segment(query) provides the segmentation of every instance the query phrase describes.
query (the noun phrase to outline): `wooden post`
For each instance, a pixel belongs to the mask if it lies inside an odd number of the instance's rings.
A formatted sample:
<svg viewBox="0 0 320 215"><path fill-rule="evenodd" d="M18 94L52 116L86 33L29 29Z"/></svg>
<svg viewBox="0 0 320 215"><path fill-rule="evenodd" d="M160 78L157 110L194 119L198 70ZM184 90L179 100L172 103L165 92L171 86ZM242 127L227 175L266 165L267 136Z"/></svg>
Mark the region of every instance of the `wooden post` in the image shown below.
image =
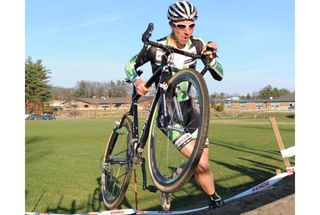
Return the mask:
<svg viewBox="0 0 320 215"><path fill-rule="evenodd" d="M138 210L138 199L137 184L137 180L136 169L134 169L134 187L135 201L136 210Z"/></svg>
<svg viewBox="0 0 320 215"><path fill-rule="evenodd" d="M277 142L279 146L280 151L285 150L285 146L284 145L278 128L277 123L274 117L269 117L269 120L273 129L275 137L276 137ZM283 157L284 163L284 164L286 168L287 169L291 167L290 164L289 158L285 157Z"/></svg>

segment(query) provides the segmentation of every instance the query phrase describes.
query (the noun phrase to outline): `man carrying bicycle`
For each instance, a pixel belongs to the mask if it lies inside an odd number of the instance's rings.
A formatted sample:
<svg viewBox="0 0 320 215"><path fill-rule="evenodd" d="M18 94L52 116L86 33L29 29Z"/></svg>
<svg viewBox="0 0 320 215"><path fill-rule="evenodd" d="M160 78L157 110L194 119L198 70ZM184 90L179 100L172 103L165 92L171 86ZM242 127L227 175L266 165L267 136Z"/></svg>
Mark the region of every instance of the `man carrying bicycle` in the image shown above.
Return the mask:
<svg viewBox="0 0 320 215"><path fill-rule="evenodd" d="M158 40L158 43L171 46L184 51L195 54L203 54L209 56L210 60L210 72L213 76L214 79L220 81L223 77L223 70L221 64L216 60L217 44L213 42L205 43L204 40L199 37L192 36L193 31L196 24L197 17L197 11L196 7L187 1L179 1L169 6L167 16L169 20L169 24L172 31L170 35ZM145 86L146 82L138 77L136 69L149 61L152 67L153 72L157 70L161 62L161 57L164 53L163 50L153 47L148 47L145 56L140 57L134 56L126 66L125 70L128 78L134 85L136 87L137 93L143 96L152 89ZM220 207L224 202L215 190L213 174L209 167L209 163L208 159L209 155L209 142L207 137L204 150L198 165L195 171L194 177L197 183L208 196L210 208ZM188 133L181 136L175 136L172 141L179 151L188 157L190 156L195 142L194 137L194 133ZM171 53L171 65L175 72L185 68L190 68L195 69L196 65L196 60L176 53ZM169 210L170 206L169 194L162 193L161 198L161 205L165 210ZM196 113L191 112L188 118L197 118ZM188 102L183 103L188 105Z"/></svg>

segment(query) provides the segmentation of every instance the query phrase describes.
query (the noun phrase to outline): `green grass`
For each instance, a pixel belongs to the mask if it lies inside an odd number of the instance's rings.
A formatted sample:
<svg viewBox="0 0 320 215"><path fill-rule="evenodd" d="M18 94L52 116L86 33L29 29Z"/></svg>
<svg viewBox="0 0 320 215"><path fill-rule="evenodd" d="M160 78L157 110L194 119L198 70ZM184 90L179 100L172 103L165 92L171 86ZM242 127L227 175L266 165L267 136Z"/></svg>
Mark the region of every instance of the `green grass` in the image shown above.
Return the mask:
<svg viewBox="0 0 320 215"><path fill-rule="evenodd" d="M100 186L98 182L100 178L100 160L104 152L106 140L113 126L114 118L109 119L83 120L30 121L26 121L26 192L26 211L33 211L61 213L76 213L107 210L99 199ZM277 168L283 169L284 165L271 127L267 119L259 118L257 119L225 120L211 120L209 133L210 145L210 166L215 175L216 189L225 199L273 176ZM206 202L206 197L192 179L181 191L174 193L173 209L186 208L192 208L196 206L204 206ZM144 210L159 209L159 193L151 193L147 191L142 191L141 167L137 166L138 192L139 208ZM294 145L295 139L295 134L294 118L281 117L277 115L278 125L284 142L287 147ZM131 182L122 208L135 208L133 182L133 174ZM151 184L150 177L147 184Z"/></svg>

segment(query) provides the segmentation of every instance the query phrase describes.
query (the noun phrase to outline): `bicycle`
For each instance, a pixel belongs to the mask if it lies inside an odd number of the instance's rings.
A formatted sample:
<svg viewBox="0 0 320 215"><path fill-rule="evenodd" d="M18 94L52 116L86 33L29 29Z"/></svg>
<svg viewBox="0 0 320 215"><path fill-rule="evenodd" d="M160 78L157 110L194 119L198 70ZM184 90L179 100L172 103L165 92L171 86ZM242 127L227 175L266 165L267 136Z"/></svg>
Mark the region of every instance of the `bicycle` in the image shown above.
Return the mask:
<svg viewBox="0 0 320 215"><path fill-rule="evenodd" d="M156 87L156 93L149 109L149 113L140 136L138 129L139 125L138 120L138 101L141 96L136 91L133 85L132 103L129 111L124 114L119 122L117 122L108 140L102 163L102 171L101 186L103 199L106 206L110 209L116 208L123 200L129 184L134 164L141 164L143 183L143 190L148 190L152 192L159 190L164 193L168 193L175 192L185 184L193 174L199 162L207 136L209 120L209 99L207 87L203 77L209 68L209 60L203 54L194 54L183 51L170 46L163 45L149 40L153 30L153 23L149 23L147 30L142 34L143 47L138 56L142 57L146 51L148 46L154 46L161 49L165 52L161 60L161 66L157 69L146 83L147 88L155 83ZM201 59L204 64L204 68L200 73L192 69L183 69L174 74L170 65L170 53L178 53L196 59ZM190 158L183 156L175 147L173 143L176 136L190 134L190 130L193 130L195 142ZM145 159L142 154L147 142L148 144L148 163L150 175L154 185L147 186L147 175L145 165ZM196 114L198 119L186 119L184 118L188 111L192 111ZM139 76L143 73L139 69L137 72ZM195 124L193 127L189 124ZM128 79L127 83L131 83Z"/></svg>

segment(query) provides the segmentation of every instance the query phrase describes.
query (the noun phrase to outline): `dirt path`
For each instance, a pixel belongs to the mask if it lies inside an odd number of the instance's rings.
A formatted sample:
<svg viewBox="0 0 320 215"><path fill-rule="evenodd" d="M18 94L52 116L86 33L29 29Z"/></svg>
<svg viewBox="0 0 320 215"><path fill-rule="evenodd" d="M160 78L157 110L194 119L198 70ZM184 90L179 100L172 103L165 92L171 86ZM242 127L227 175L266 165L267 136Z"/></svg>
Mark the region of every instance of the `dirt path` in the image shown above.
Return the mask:
<svg viewBox="0 0 320 215"><path fill-rule="evenodd" d="M294 176L290 176L282 181L274 187L268 190L258 193L252 195L241 199L226 203L223 207L204 213L206 215L239 215L237 214L246 215L295 215L295 181Z"/></svg>

